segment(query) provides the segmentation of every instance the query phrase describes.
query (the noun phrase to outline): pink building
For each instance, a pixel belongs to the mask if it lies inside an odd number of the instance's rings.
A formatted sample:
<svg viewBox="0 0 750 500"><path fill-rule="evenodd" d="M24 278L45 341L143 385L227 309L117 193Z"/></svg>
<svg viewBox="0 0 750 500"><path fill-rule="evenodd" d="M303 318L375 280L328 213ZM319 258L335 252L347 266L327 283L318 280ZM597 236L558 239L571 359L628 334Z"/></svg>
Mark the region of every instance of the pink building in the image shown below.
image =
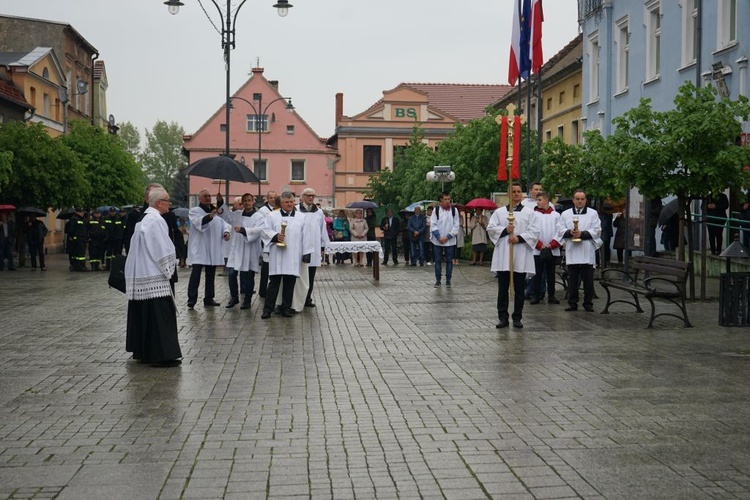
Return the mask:
<svg viewBox="0 0 750 500"><path fill-rule="evenodd" d="M261 180L261 184L230 182L230 199L248 192L257 196L260 190L263 196L269 191L291 191L298 195L307 187L314 188L322 207L333 206L333 172L337 151L326 146L326 139L319 137L305 121L296 112L287 110L287 101L279 91L278 82L268 80L263 76L264 68L253 68L251 77L233 96L230 124L230 151L238 161L244 161ZM190 163L205 157L216 156L224 153L226 141L225 128L225 109L222 105L194 134L184 136L184 146ZM189 185L190 205L194 206L197 202L196 194L205 187L213 193L220 192L225 195L224 181L191 176Z"/></svg>

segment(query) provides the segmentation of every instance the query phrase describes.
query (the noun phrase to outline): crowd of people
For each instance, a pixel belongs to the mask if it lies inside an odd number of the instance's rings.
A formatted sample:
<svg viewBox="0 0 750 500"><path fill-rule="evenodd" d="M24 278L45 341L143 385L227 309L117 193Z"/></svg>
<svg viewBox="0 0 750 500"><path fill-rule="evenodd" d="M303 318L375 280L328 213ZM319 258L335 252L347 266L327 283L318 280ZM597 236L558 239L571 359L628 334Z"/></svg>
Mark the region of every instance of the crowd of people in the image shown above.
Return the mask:
<svg viewBox="0 0 750 500"><path fill-rule="evenodd" d="M262 320L275 313L288 318L306 308L316 308L313 292L317 268L331 263L324 249L331 242L368 242L382 236L383 266L398 266L400 256L405 266L433 266L436 288L453 286L453 271L464 248L464 237L470 242L471 266L484 266L488 251L492 250L490 269L497 281L497 328L522 328L524 303L560 305L556 288L558 265L564 261L566 311L594 311L594 269L602 260L609 265L609 251L600 258L597 249L613 247L620 262L624 251L637 246L637 231L626 244L628 217L624 209L614 215L609 205L597 213L582 189L574 192L570 206L560 210L537 181L524 193L519 183L512 183L509 203L488 213L479 207L469 216L453 204L450 192L442 192L438 204L414 208L413 212L397 214L390 210L377 222L374 209L341 210L328 215L315 200L315 190L305 188L298 202L292 192L268 192L260 207L250 193L234 199L231 206L220 196L203 189L198 195L198 204L182 219L170 210L170 195L160 184L150 184L145 191L143 205L128 212L111 206L107 212L74 209L64 231L71 272L110 270L113 259L125 253L125 289L128 305L126 348L136 360L158 366L178 366L182 357L177 337L175 290L177 267L191 267L187 291L187 308L192 311L198 303L200 284L203 280L202 306L217 307L215 283L218 267L224 267L230 295L226 308L249 309L256 292L262 299ZM39 218L29 217L23 227L32 269L46 270L43 242L49 230ZM8 214L0 212L0 269L14 270L13 246L18 227ZM377 252L334 253L334 264L371 267ZM667 234L667 223L660 218L661 202L650 204L652 226L646 229L643 251L648 253L658 223ZM719 194L704 201L707 212L716 218L726 213L726 196ZM721 234L709 229L709 239L714 255L721 250Z"/></svg>

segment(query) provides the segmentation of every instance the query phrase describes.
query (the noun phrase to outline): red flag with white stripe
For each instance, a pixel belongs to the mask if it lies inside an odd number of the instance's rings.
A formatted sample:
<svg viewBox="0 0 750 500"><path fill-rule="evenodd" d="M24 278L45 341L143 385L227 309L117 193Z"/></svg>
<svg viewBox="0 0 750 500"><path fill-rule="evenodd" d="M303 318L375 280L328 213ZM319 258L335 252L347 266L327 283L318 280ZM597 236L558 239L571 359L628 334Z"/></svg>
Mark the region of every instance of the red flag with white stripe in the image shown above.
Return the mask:
<svg viewBox="0 0 750 500"><path fill-rule="evenodd" d="M539 73L543 64L542 37L542 25L544 18L542 4L542 0L532 0L531 11L531 34L530 38L531 42L531 67L533 73Z"/></svg>

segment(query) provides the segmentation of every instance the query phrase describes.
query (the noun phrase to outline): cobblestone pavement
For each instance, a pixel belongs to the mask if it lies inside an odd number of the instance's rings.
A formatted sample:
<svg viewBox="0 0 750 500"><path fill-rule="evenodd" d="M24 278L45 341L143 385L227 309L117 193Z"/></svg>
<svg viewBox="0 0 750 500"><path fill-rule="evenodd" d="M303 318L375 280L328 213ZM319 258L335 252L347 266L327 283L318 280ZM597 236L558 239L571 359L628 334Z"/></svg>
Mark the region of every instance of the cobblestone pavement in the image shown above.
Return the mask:
<svg viewBox="0 0 750 500"><path fill-rule="evenodd" d="M747 329L717 327L717 302L689 304L694 329L681 328L677 320L665 319L647 331L647 316L621 310L611 315L563 311L563 305L526 305L523 329L496 330L496 285L487 267L457 266L451 289L433 289L433 268L388 267L381 270L381 282L373 282L368 270L333 266L319 269L315 294L318 306L287 319L277 315L263 322L257 300L249 310L197 307L190 312L185 305L189 270L181 270L178 286L178 326L185 363L176 368L154 368L133 362L124 350L126 303L122 295L106 286L106 273L68 273L63 256L50 256L49 271L0 272L0 498L118 499L229 498L588 498L750 498L750 340ZM227 301L227 284L217 276L217 300Z"/></svg>

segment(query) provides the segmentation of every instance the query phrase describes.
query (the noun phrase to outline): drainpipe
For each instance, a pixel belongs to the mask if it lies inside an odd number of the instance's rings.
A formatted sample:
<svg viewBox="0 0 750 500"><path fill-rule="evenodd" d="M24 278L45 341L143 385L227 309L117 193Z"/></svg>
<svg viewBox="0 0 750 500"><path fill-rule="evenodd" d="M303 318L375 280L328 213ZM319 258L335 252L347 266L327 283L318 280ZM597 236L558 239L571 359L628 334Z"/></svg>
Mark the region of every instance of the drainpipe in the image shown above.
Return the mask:
<svg viewBox="0 0 750 500"><path fill-rule="evenodd" d="M90 85L91 93L91 106L90 110L91 116L91 124L95 126L95 91L96 93L95 84L95 69L94 71L95 62L100 56L99 52L95 52L91 59L91 87Z"/></svg>

